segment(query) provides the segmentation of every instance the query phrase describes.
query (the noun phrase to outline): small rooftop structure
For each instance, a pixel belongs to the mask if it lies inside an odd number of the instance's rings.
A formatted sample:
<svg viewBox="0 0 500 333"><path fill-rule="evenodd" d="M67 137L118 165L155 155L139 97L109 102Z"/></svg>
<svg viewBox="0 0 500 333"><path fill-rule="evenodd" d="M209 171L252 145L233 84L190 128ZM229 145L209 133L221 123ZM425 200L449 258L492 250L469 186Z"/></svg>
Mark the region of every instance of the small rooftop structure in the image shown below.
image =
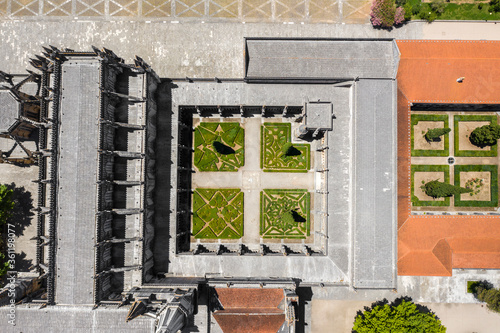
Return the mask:
<svg viewBox="0 0 500 333"><path fill-rule="evenodd" d="M333 106L331 102L324 102L318 101L316 102L309 102L305 103L305 125L307 129L312 130L317 130L317 129L325 131L328 130L332 130L333 126Z"/></svg>

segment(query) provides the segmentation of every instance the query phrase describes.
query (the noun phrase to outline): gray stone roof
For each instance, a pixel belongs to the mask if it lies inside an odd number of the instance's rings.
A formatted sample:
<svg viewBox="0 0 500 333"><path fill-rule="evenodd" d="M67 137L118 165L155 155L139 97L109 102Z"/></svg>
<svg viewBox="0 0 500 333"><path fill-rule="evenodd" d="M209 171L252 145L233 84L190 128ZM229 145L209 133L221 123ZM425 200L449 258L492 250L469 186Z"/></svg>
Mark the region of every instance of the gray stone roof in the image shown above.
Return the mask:
<svg viewBox="0 0 500 333"><path fill-rule="evenodd" d="M305 39L301 40L271 39L246 39L246 46L246 78L299 78L303 79L314 78L395 78L399 57L399 53L393 40L319 40Z"/></svg>
<svg viewBox="0 0 500 333"><path fill-rule="evenodd" d="M353 187L355 204L354 215L354 276L353 285L357 288L396 288L396 247L397 195L396 185L397 181L396 162L396 82L391 80L359 80L355 86L355 98L356 108L354 126L354 178Z"/></svg>
<svg viewBox="0 0 500 333"><path fill-rule="evenodd" d="M9 90L0 89L0 133L7 133L11 125L13 125L16 121L16 119L19 115L19 104L13 95Z"/></svg>
<svg viewBox="0 0 500 333"><path fill-rule="evenodd" d="M96 213L96 184L98 168L98 153L99 135L98 131L99 105L99 60L89 60L67 61L62 66L62 88L60 110L59 149L58 196L57 200L58 204L56 270L56 288L55 301L59 304L93 304L94 268L94 241Z"/></svg>

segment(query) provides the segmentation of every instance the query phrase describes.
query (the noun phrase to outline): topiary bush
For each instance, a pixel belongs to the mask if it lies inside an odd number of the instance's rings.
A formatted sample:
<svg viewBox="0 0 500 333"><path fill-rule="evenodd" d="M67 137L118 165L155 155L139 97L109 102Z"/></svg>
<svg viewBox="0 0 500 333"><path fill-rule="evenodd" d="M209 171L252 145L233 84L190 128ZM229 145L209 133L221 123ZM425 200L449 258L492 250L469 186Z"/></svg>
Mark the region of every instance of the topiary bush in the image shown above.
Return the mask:
<svg viewBox="0 0 500 333"><path fill-rule="evenodd" d="M220 154L224 155L235 154L235 150L219 141L213 141L212 144L213 148Z"/></svg>
<svg viewBox="0 0 500 333"><path fill-rule="evenodd" d="M451 128L437 128L433 129L429 129L425 135L424 134L425 139L429 142L439 141L439 138L444 135L448 134L451 130Z"/></svg>
<svg viewBox="0 0 500 333"><path fill-rule="evenodd" d="M454 195L458 195L464 193L469 193L473 191L472 189L468 189L438 181L439 180L435 180L427 183L421 186L421 189L429 196L436 198L448 197Z"/></svg>
<svg viewBox="0 0 500 333"><path fill-rule="evenodd" d="M284 144L281 150L282 155L281 155L282 157L291 156L297 156L301 154L301 152L296 148L295 148L291 142L288 142Z"/></svg>
<svg viewBox="0 0 500 333"><path fill-rule="evenodd" d="M496 124L491 124L489 125L485 125L477 128L472 131L469 137L470 142L476 146L481 147L490 146L495 145L500 137L500 126Z"/></svg>

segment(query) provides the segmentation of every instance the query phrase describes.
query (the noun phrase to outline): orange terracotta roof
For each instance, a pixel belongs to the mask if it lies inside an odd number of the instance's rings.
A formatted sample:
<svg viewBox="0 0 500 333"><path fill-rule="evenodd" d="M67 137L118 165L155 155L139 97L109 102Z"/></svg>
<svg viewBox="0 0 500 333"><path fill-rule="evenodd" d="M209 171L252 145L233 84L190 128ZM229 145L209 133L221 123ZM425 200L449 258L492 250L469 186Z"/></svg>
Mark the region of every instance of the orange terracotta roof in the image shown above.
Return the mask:
<svg viewBox="0 0 500 333"><path fill-rule="evenodd" d="M500 103L500 97L498 93L500 86L498 79L500 75L500 41L416 40L398 40L397 45L401 53L397 78L399 87L412 102L459 103ZM465 78L461 84L456 81L459 77Z"/></svg>
<svg viewBox="0 0 500 333"><path fill-rule="evenodd" d="M225 311L217 311L213 315L220 327L224 333L276 333L284 323L285 319L285 315L283 314L241 314L225 313Z"/></svg>
<svg viewBox="0 0 500 333"><path fill-rule="evenodd" d="M500 77L500 42L466 41L396 41L401 54L398 74L398 238L398 275L452 276L452 268L479 268L500 269L500 217L495 216L445 215L411 215L410 186L410 103L428 102L437 103L500 103L500 84L497 78ZM455 80L462 76L466 79L460 84Z"/></svg>
<svg viewBox="0 0 500 333"><path fill-rule="evenodd" d="M282 289L234 288L216 288L216 292L223 309L214 312L214 317L224 333L276 333L284 323L286 318L283 310L278 308L285 297Z"/></svg>
<svg viewBox="0 0 500 333"><path fill-rule="evenodd" d="M284 293L282 289L239 288L216 288L216 292L221 303L224 308L277 308L284 297Z"/></svg>

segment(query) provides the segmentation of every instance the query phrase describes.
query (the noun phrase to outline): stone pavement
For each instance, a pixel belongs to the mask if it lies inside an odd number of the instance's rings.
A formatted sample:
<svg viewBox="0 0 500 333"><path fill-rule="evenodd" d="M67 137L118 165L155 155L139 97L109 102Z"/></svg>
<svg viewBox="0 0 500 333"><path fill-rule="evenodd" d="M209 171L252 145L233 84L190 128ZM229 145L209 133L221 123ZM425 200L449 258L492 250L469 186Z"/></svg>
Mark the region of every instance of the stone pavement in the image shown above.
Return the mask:
<svg viewBox="0 0 500 333"><path fill-rule="evenodd" d="M449 333L496 333L500 324L500 315L496 313L489 311L484 304L434 303L421 303L436 313L436 314ZM311 303L312 312L311 321L311 333L318 333L326 332L333 333L343 333L351 331L356 314L359 310L363 311L363 306L370 306L372 302L366 301L315 300L314 298Z"/></svg>
<svg viewBox="0 0 500 333"><path fill-rule="evenodd" d="M371 0L30 0L2 0L0 4L0 15L9 19L69 19L102 20L184 20L224 21L257 22L337 23L343 22L350 23L368 23Z"/></svg>

